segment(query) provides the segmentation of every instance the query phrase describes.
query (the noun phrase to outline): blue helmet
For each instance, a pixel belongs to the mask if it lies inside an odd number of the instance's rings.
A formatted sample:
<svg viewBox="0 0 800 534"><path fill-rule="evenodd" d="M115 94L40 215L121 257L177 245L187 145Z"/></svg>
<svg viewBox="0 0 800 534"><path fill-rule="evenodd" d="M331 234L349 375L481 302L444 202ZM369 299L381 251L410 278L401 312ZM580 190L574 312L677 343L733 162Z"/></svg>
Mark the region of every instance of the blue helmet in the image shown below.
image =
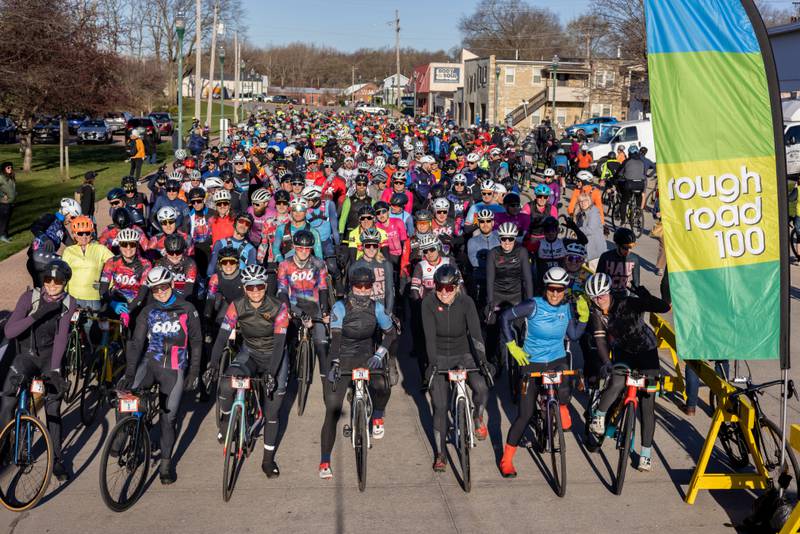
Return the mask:
<svg viewBox="0 0 800 534"><path fill-rule="evenodd" d="M639 148L635 145L630 145L628 149L628 155L631 156L635 155L639 153Z"/></svg>
<svg viewBox="0 0 800 534"><path fill-rule="evenodd" d="M545 184L540 184L535 187L534 191L534 195L537 196L549 196L553 193L552 192L551 188Z"/></svg>

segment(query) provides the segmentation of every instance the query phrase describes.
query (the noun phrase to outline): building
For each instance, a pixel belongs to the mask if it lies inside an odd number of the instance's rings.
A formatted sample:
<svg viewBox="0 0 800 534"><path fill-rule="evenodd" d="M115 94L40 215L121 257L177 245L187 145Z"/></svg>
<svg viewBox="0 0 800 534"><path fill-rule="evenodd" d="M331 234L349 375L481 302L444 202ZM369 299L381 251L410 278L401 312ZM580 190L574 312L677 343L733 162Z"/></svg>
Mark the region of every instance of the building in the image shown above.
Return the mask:
<svg viewBox="0 0 800 534"><path fill-rule="evenodd" d="M339 94L341 90L337 88L321 88L299 87L277 87L273 86L270 89L270 95L284 95L290 98L296 99L299 105L318 106L336 105L338 102Z"/></svg>
<svg viewBox="0 0 800 534"><path fill-rule="evenodd" d="M628 68L632 62L619 59L610 59L533 61L501 59L493 56L465 60L464 89L456 95L453 114L458 123L463 126L485 121L491 124L506 124L518 129L527 130L537 125L545 118L552 118L558 126L563 127L596 116L614 116L621 120L627 119L628 110Z"/></svg>
<svg viewBox="0 0 800 534"><path fill-rule="evenodd" d="M415 95L415 102L416 112L425 114L434 113L438 114L445 113L452 113L454 98L458 90L464 86L464 61L478 57L467 49L462 49L459 63L432 63L415 67L412 73L411 87Z"/></svg>
<svg viewBox="0 0 800 534"><path fill-rule="evenodd" d="M382 105L396 105L397 103L398 87L402 96L403 90L409 81L409 78L401 74L399 76L395 74L384 79L377 93L374 94L372 99L375 104Z"/></svg>
<svg viewBox="0 0 800 534"><path fill-rule="evenodd" d="M366 83L360 83L349 86L340 92L340 96L349 104L360 101L371 102L372 97L378 90L378 86L370 81Z"/></svg>
<svg viewBox="0 0 800 534"><path fill-rule="evenodd" d="M247 72L242 72L241 77L241 90L243 99L254 99L262 95L266 94L269 87L268 77L257 73L252 69ZM203 98L207 98L209 87L213 88L214 94L214 98L218 98L220 91L220 83L219 72L217 69L213 82L209 83L207 73L202 74L201 79L202 88L201 95ZM230 73L225 71L224 78L225 98L230 98L234 97L236 82L232 68ZM195 95L195 75L185 76L182 82L183 97L192 99Z"/></svg>
<svg viewBox="0 0 800 534"><path fill-rule="evenodd" d="M800 62L797 57L800 46L800 20L789 24L769 28L768 32L775 59L782 96L786 98L800 98Z"/></svg>

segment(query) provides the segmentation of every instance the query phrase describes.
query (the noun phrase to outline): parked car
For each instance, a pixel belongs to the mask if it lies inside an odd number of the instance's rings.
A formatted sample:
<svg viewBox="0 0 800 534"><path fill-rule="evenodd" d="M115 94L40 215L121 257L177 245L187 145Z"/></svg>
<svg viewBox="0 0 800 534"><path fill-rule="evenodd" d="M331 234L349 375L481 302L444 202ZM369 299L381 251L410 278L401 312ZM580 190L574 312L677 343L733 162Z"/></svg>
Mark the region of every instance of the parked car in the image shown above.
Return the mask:
<svg viewBox="0 0 800 534"><path fill-rule="evenodd" d="M600 128L601 125L612 124L619 122L615 117L594 117L583 123L579 124L575 124L566 128L566 133L569 135L575 135L582 131L587 136L591 135Z"/></svg>
<svg viewBox="0 0 800 534"><path fill-rule="evenodd" d="M77 134L78 129L83 122L90 119L87 115L79 113L71 113L67 115L67 125L69 134L73 135Z"/></svg>
<svg viewBox="0 0 800 534"><path fill-rule="evenodd" d="M165 112L154 112L149 114L149 118L150 117L154 119L161 133L167 135L171 135L174 129L174 123L169 113Z"/></svg>
<svg viewBox="0 0 800 534"><path fill-rule="evenodd" d="M16 126L10 118L6 117L0 117L0 143L15 143L17 140L17 135L18 131Z"/></svg>
<svg viewBox="0 0 800 534"><path fill-rule="evenodd" d="M125 143L127 144L130 140L130 133L135 129L140 129L144 130L144 135L149 136L157 143L161 143L161 138L160 131L154 119L150 117L136 117L128 120L125 127Z"/></svg>
<svg viewBox="0 0 800 534"><path fill-rule="evenodd" d="M270 102L276 104L285 104L289 103L289 98L285 95L273 95L269 101Z"/></svg>
<svg viewBox="0 0 800 534"><path fill-rule="evenodd" d="M626 152L631 145L635 145L640 148L644 146L648 148L647 158L656 163L656 150L653 133L652 124L649 120L637 120L616 123L606 134L601 136L598 143L589 143L589 150L592 154L597 164L600 164L600 160L610 152L615 152L619 146L625 147Z"/></svg>
<svg viewBox="0 0 800 534"><path fill-rule="evenodd" d="M105 114L104 118L107 123L112 129L114 133L124 132L128 121L134 117L130 112L109 112Z"/></svg>
<svg viewBox="0 0 800 534"><path fill-rule="evenodd" d="M83 122L77 131L77 142L81 144L89 142L98 142L109 143L113 141L113 133L112 129L104 119L91 119Z"/></svg>
<svg viewBox="0 0 800 534"><path fill-rule="evenodd" d="M357 107L355 112L360 112L370 114L384 115L388 115L389 111L383 107L377 106L368 105L364 104Z"/></svg>
<svg viewBox="0 0 800 534"><path fill-rule="evenodd" d="M58 118L50 117L44 117L37 122L32 129L32 139L34 143L58 143L60 136L60 122Z"/></svg>

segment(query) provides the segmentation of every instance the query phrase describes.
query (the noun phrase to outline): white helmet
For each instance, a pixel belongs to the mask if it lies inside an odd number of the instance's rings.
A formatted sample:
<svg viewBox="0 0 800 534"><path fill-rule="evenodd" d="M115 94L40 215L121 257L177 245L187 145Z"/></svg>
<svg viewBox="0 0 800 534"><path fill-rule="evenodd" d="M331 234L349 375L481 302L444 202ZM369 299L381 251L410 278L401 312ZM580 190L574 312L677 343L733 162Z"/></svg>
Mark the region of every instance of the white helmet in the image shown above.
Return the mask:
<svg viewBox="0 0 800 534"><path fill-rule="evenodd" d="M453 184L459 183L464 184L468 183L466 178L463 174L459 173L458 173L454 175L453 180Z"/></svg>
<svg viewBox="0 0 800 534"><path fill-rule="evenodd" d="M502 153L502 151L500 148L496 147L495 147L490 150L490 155L498 155Z"/></svg>
<svg viewBox="0 0 800 534"><path fill-rule="evenodd" d="M193 169L188 172L189 180L194 180L199 181L202 179L202 175L200 171L196 169Z"/></svg>
<svg viewBox="0 0 800 534"><path fill-rule="evenodd" d="M500 194L504 195L508 192L507 191L506 187L501 183L495 183L494 186L494 192Z"/></svg>
<svg viewBox="0 0 800 534"><path fill-rule="evenodd" d="M343 153L347 154L351 154L353 151L353 149L351 145L344 145L341 150L342 150Z"/></svg>
<svg viewBox="0 0 800 534"><path fill-rule="evenodd" d="M434 211L438 211L449 210L450 204L446 198L440 197L434 200L432 204Z"/></svg>
<svg viewBox="0 0 800 534"><path fill-rule="evenodd" d="M487 179L482 183L481 187L481 191L488 191L495 192L495 182L489 179Z"/></svg>
<svg viewBox="0 0 800 534"><path fill-rule="evenodd" d="M424 155L420 160L421 163L427 163L431 164L435 163L435 159L433 156L429 155Z"/></svg>
<svg viewBox="0 0 800 534"><path fill-rule="evenodd" d="M183 160L187 158L187 151L184 149L178 149L174 151L174 156L176 160Z"/></svg>
<svg viewBox="0 0 800 534"><path fill-rule="evenodd" d="M476 163L480 161L481 157L478 153L472 152L471 153L467 155L466 160L471 163Z"/></svg>
<svg viewBox="0 0 800 534"><path fill-rule="evenodd" d="M262 187L254 191L251 200L254 203L264 203L268 202L271 198L271 194L267 189Z"/></svg>
<svg viewBox="0 0 800 534"><path fill-rule="evenodd" d="M308 203L306 199L301 196L300 197L296 197L291 200L290 205L292 211L306 211L308 208Z"/></svg>
<svg viewBox="0 0 800 534"><path fill-rule="evenodd" d="M380 155L375 157L373 162L373 166L379 169L383 169L384 168L386 163L385 158L386 157Z"/></svg>
<svg viewBox="0 0 800 534"><path fill-rule="evenodd" d="M418 246L420 250L425 250L431 248L440 249L440 241L437 235L431 232L429 233L419 235Z"/></svg>
<svg viewBox="0 0 800 534"><path fill-rule="evenodd" d="M176 171L172 171L168 176L168 180L171 181L182 181L184 175L180 172Z"/></svg>
<svg viewBox="0 0 800 534"><path fill-rule="evenodd" d="M157 215L157 219L159 223L170 220L174 221L177 219L178 215L177 211L173 207L169 206L164 206L158 210Z"/></svg>
<svg viewBox="0 0 800 534"><path fill-rule="evenodd" d="M283 149L283 154L285 157L289 157L293 156L296 152L296 149L292 146L288 146Z"/></svg>
<svg viewBox="0 0 800 534"><path fill-rule="evenodd" d="M409 165L407 160L405 159L400 159L399 161L398 159L397 167L400 168L408 168Z"/></svg>
<svg viewBox="0 0 800 534"><path fill-rule="evenodd" d="M240 276L241 282L243 286L256 285L265 283L267 279L267 271L263 266L255 264L253 265L249 265L241 272Z"/></svg>
<svg viewBox="0 0 800 534"><path fill-rule="evenodd" d="M586 170L581 170L576 174L576 178L579 180L586 182L591 182L593 178L592 173Z"/></svg>
<svg viewBox="0 0 800 534"><path fill-rule="evenodd" d="M222 188L224 185L221 179L215 176L213 176L206 179L204 183L206 189L218 188Z"/></svg>
<svg viewBox="0 0 800 534"><path fill-rule="evenodd" d="M612 281L609 275L605 273L595 273L588 279L584 287L587 295L592 298L595 298L611 293Z"/></svg>
<svg viewBox="0 0 800 534"><path fill-rule="evenodd" d="M127 242L139 242L140 238L140 232L133 228L126 228L119 231L117 235L116 239L118 243Z"/></svg>
<svg viewBox="0 0 800 534"><path fill-rule="evenodd" d="M314 163L318 162L318 158L317 154L313 153L308 154L304 159L305 159L307 163Z"/></svg>
<svg viewBox="0 0 800 534"><path fill-rule="evenodd" d="M497 232L499 237L511 237L516 238L518 235L518 227L515 223L511 222L505 222L498 227Z"/></svg>
<svg viewBox="0 0 800 534"><path fill-rule="evenodd" d="M552 267L546 272L544 276L543 281L546 286L551 285L565 287L569 284L569 276L565 269L561 267Z"/></svg>
<svg viewBox="0 0 800 534"><path fill-rule="evenodd" d="M231 195L229 191L225 189L221 189L214 192L212 199L215 204L219 202L224 201L230 202L231 198Z"/></svg>
<svg viewBox="0 0 800 534"><path fill-rule="evenodd" d="M282 141L284 137L283 134L284 133L278 132L274 135L274 139L277 141Z"/></svg>
<svg viewBox="0 0 800 534"><path fill-rule="evenodd" d="M587 251L585 246L579 243L571 243L566 246L566 251L567 255L577 255L581 256L585 258L587 254Z"/></svg>
<svg viewBox="0 0 800 534"><path fill-rule="evenodd" d="M489 221L489 220L493 221L495 216L494 217L494 212L486 208L482 208L476 215L476 218L480 221Z"/></svg>
<svg viewBox="0 0 800 534"><path fill-rule="evenodd" d="M315 185L309 185L311 186L306 186L303 190L301 194L306 200L311 201L315 200L321 197L322 193L322 187Z"/></svg>
<svg viewBox="0 0 800 534"><path fill-rule="evenodd" d="M588 151L589 147L587 143L586 145L585 143L581 145L580 148L581 151Z"/></svg>
<svg viewBox="0 0 800 534"><path fill-rule="evenodd" d="M146 285L150 288L173 282L173 274L166 267L160 266L156 266L149 271L146 278Z"/></svg>
<svg viewBox="0 0 800 534"><path fill-rule="evenodd" d="M82 214L81 206L77 201L71 198L62 198L60 202L60 210L61 214L67 216L76 217Z"/></svg>
<svg viewBox="0 0 800 534"><path fill-rule="evenodd" d="M556 173L555 174L555 170L551 168L547 168L546 170L545 168L543 175L546 177L554 177Z"/></svg>

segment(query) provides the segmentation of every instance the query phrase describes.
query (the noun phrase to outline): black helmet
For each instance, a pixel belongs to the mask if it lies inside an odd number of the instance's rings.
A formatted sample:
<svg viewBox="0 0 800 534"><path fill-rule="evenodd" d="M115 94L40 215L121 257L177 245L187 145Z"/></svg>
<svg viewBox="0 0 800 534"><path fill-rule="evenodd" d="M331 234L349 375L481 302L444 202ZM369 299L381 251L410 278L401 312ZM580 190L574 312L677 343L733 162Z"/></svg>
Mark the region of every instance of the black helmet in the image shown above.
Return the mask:
<svg viewBox="0 0 800 534"><path fill-rule="evenodd" d="M274 198L276 202L290 202L291 198L291 195L287 191L280 189L282 190L279 190L275 193Z"/></svg>
<svg viewBox="0 0 800 534"><path fill-rule="evenodd" d="M360 206L357 212L359 218L366 216L374 216L375 212L374 208L370 205L368 204L367 204Z"/></svg>
<svg viewBox="0 0 800 534"><path fill-rule="evenodd" d="M358 284L367 284L371 285L375 283L375 275L373 269L366 267L356 267L353 271L349 273L349 279L351 286Z"/></svg>
<svg viewBox="0 0 800 534"><path fill-rule="evenodd" d="M224 182L233 181L234 177L231 171L227 170L223 170L219 175L220 180Z"/></svg>
<svg viewBox="0 0 800 534"><path fill-rule="evenodd" d="M241 211L236 214L235 221L237 222L240 220L246 220L248 221L250 226L252 226L254 222L254 218L253 217L249 212L245 211Z"/></svg>
<svg viewBox="0 0 800 534"><path fill-rule="evenodd" d="M124 207L121 207L114 210L112 214L112 219L113 223L116 227L120 229L124 229L130 227L131 223L131 215L128 209Z"/></svg>
<svg viewBox="0 0 800 534"><path fill-rule="evenodd" d="M168 253L183 253L186 249L186 241L180 234L174 233L166 236L164 244L165 251Z"/></svg>
<svg viewBox="0 0 800 534"><path fill-rule="evenodd" d="M520 199L519 195L513 193L509 193L503 197L503 206L513 206L520 207Z"/></svg>
<svg viewBox="0 0 800 534"><path fill-rule="evenodd" d="M59 259L56 259L48 263L41 277L51 277L62 280L66 283L71 279L72 271L69 265L65 262Z"/></svg>
<svg viewBox="0 0 800 534"><path fill-rule="evenodd" d="M125 191L121 188L112 188L107 194L107 201L122 200L125 196Z"/></svg>
<svg viewBox="0 0 800 534"><path fill-rule="evenodd" d="M515 184L514 180L509 177L504 179L500 182L506 189L506 190L510 192L514 188Z"/></svg>
<svg viewBox="0 0 800 534"><path fill-rule="evenodd" d="M189 190L187 197L189 201L197 199L205 200L206 193L204 189L200 187L196 187Z"/></svg>
<svg viewBox="0 0 800 534"><path fill-rule="evenodd" d="M299 230L293 235L292 239L294 246L307 247L314 247L315 239L312 233L307 230Z"/></svg>
<svg viewBox="0 0 800 534"><path fill-rule="evenodd" d="M375 212L382 211L388 211L389 209L389 205L387 202L383 201L379 201L375 203L373 207Z"/></svg>
<svg viewBox="0 0 800 534"><path fill-rule="evenodd" d="M440 267L434 274L434 281L436 285L459 284L461 279L459 272L454 266L448 264Z"/></svg>
<svg viewBox="0 0 800 534"><path fill-rule="evenodd" d="M403 193L393 193L390 199L390 204L393 206L398 206L405 207L408 202L408 196Z"/></svg>
<svg viewBox="0 0 800 534"><path fill-rule="evenodd" d="M457 170L457 162L453 160L448 160L444 163L443 168L446 172L450 171L454 171Z"/></svg>
<svg viewBox="0 0 800 534"><path fill-rule="evenodd" d="M239 259L239 250L232 246L225 246L220 249L218 253L217 258L218 263L225 259L235 259L238 263Z"/></svg>
<svg viewBox="0 0 800 534"><path fill-rule="evenodd" d="M551 216L548 216L543 219L541 224L543 228L558 228L559 226L559 222L555 217Z"/></svg>
<svg viewBox="0 0 800 534"><path fill-rule="evenodd" d="M367 175L365 174L358 174L354 180L356 184L368 185L367 184L369 183L369 179Z"/></svg>
<svg viewBox="0 0 800 534"><path fill-rule="evenodd" d="M136 177L132 176L124 176L121 181L121 185L124 190L128 191L135 190L137 185Z"/></svg>
<svg viewBox="0 0 800 534"><path fill-rule="evenodd" d="M432 221L432 215L430 211L425 209L421 209L416 212L414 216L415 222L426 221Z"/></svg>
<svg viewBox="0 0 800 534"><path fill-rule="evenodd" d="M631 229L622 227L616 230L613 237L613 240L616 245L621 246L632 244L636 242L636 238L635 235Z"/></svg>

